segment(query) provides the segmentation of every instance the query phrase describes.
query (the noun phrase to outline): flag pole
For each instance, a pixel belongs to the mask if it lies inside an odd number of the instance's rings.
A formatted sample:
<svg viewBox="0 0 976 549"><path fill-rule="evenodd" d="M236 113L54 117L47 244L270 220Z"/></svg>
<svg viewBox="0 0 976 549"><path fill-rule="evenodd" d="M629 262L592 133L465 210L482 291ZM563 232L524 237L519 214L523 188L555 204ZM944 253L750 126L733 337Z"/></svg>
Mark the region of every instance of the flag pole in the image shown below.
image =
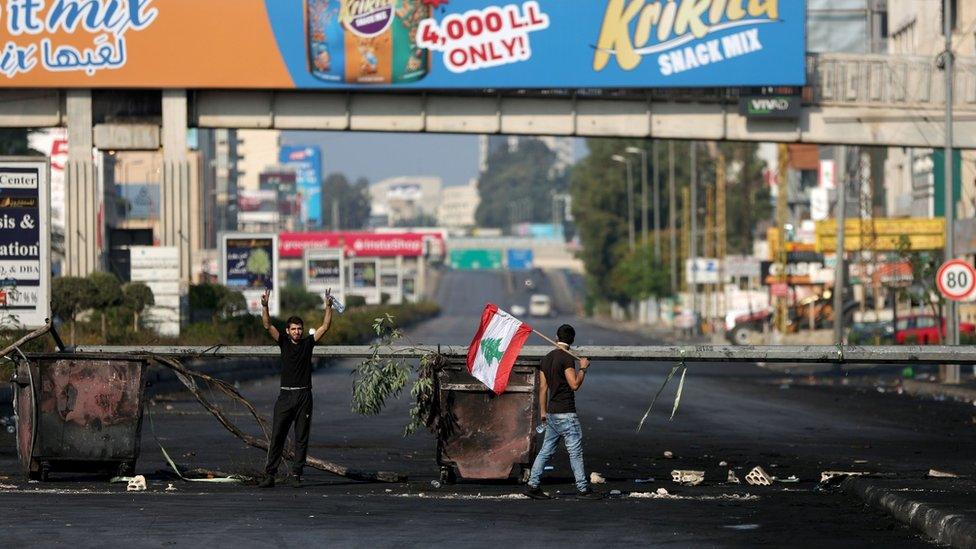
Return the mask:
<svg viewBox="0 0 976 549"><path fill-rule="evenodd" d="M582 358L566 348L562 347L555 341L551 339L545 335L534 329L533 328L533 333L544 339L558 349L562 350L571 356L580 361Z"/></svg>

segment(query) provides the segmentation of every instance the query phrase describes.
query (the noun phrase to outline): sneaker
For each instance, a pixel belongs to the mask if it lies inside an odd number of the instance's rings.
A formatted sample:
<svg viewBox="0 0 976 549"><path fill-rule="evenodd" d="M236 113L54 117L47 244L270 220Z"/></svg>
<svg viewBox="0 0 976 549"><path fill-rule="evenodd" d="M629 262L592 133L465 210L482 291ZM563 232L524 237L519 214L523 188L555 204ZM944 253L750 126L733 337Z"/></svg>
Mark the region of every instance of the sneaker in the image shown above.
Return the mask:
<svg viewBox="0 0 976 549"><path fill-rule="evenodd" d="M529 486L525 492L525 495L533 499L540 500L547 500L552 498L539 487L535 487Z"/></svg>
<svg viewBox="0 0 976 549"><path fill-rule="evenodd" d="M275 479L273 475L267 475L258 485L259 488L270 488L274 487L275 483Z"/></svg>
<svg viewBox="0 0 976 549"><path fill-rule="evenodd" d="M590 487L582 491L578 491L576 497L577 499L586 500L599 500L604 499L604 495L598 492L594 492Z"/></svg>
<svg viewBox="0 0 976 549"><path fill-rule="evenodd" d="M301 482L301 477L297 475L289 475L285 483L287 486L296 488L301 487L302 483Z"/></svg>

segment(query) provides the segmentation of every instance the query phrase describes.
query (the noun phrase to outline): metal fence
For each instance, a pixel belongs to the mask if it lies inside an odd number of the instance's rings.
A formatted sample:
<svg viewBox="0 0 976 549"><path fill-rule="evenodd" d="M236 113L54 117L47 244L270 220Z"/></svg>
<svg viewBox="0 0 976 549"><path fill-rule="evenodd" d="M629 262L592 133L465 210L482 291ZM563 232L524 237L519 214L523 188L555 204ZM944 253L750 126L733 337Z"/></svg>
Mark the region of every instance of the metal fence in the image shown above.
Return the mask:
<svg viewBox="0 0 976 549"><path fill-rule="evenodd" d="M826 346L822 345L788 346L671 346L584 346L573 348L574 352L595 361L715 363L735 362L748 363L862 364L887 365L935 364L976 364L976 346ZM160 355L179 358L275 357L281 354L276 346L93 346L77 346L76 352L118 355ZM380 346L375 353L382 358L417 359L436 353L452 361L464 360L468 347L431 345L399 346ZM374 356L374 348L369 346L320 346L315 348L314 356L321 358L360 359ZM520 360L540 359L553 349L547 346L527 346L521 351Z"/></svg>

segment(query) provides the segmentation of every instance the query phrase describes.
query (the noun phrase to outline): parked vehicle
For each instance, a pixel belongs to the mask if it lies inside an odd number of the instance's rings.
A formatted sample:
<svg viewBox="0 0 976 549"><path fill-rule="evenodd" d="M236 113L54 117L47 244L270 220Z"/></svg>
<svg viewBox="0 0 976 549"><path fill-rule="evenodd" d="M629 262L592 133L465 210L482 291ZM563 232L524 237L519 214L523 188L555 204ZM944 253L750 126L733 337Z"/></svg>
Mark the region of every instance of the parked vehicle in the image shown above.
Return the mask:
<svg viewBox="0 0 976 549"><path fill-rule="evenodd" d="M526 314L526 308L520 305L513 304L510 309L511 314L516 317L520 317Z"/></svg>
<svg viewBox="0 0 976 549"><path fill-rule="evenodd" d="M848 334L848 342L853 345L885 345L894 343L894 324L890 321L879 321L875 322L856 322L852 325Z"/></svg>
<svg viewBox="0 0 976 549"><path fill-rule="evenodd" d="M529 306L529 315L535 317L549 317L554 316L554 312L552 306L550 297L548 295L540 294L531 295Z"/></svg>
<svg viewBox="0 0 976 549"><path fill-rule="evenodd" d="M913 315L899 318L897 324L894 337L897 344L916 344L920 345L939 344L943 341L946 333L944 319L940 320L936 315ZM969 323L961 322L959 327L960 334L976 334L976 325Z"/></svg>

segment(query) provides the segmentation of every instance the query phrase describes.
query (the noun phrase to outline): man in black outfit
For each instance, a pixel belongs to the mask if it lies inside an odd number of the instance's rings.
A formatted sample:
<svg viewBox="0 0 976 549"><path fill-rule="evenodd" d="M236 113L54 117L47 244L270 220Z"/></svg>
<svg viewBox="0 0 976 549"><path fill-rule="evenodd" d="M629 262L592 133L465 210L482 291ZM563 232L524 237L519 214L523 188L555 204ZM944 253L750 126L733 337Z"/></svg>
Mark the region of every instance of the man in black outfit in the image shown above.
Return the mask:
<svg viewBox="0 0 976 549"><path fill-rule="evenodd" d="M577 498L588 500L602 499L602 495L593 491L589 485L585 472L582 448L582 430L575 403L575 393L582 387L589 364L588 358L580 358L578 370L574 356L568 351L575 339L575 329L565 323L557 329L558 347L543 358L539 368L539 396L540 416L546 427L543 444L533 464L526 494L533 499L551 499L550 495L543 491L540 485L545 467L557 449L559 441L563 441L568 452L577 490Z"/></svg>
<svg viewBox="0 0 976 549"><path fill-rule="evenodd" d="M295 441L295 459L289 481L291 486L299 486L307 453L312 410L311 375L311 361L314 347L331 327L333 310L331 294L327 290L323 323L312 335L304 337L303 321L300 317L292 316L287 320L285 332L281 333L271 323L268 305L270 291L266 290L261 300L263 326L277 343L281 352L281 375L280 392L274 408L273 425L265 470L265 477L259 485L263 488L274 487L276 472L281 461L283 448L289 431L294 423Z"/></svg>

